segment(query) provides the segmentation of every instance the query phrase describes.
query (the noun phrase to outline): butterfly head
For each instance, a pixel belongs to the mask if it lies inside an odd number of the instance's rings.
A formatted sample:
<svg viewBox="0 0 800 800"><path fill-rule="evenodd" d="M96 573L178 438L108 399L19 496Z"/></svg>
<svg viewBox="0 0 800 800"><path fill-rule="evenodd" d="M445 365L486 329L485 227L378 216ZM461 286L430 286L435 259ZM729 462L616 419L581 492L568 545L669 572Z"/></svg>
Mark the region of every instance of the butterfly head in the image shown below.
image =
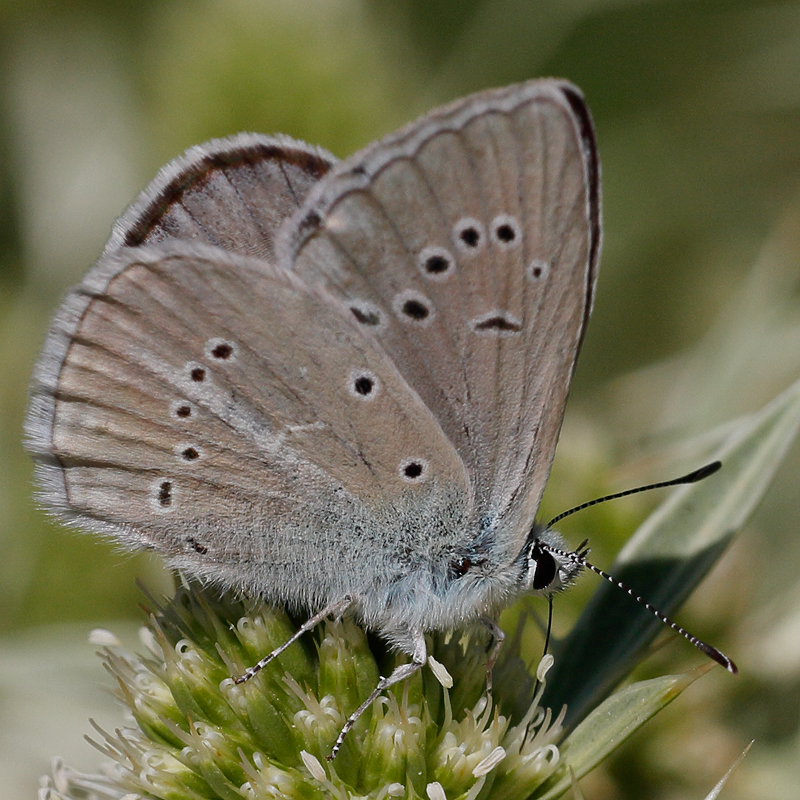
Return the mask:
<svg viewBox="0 0 800 800"><path fill-rule="evenodd" d="M522 552L525 563L523 582L525 591L548 596L568 588L575 580L583 569L589 551L584 542L576 551L570 551L560 534L548 527L535 524L531 529Z"/></svg>

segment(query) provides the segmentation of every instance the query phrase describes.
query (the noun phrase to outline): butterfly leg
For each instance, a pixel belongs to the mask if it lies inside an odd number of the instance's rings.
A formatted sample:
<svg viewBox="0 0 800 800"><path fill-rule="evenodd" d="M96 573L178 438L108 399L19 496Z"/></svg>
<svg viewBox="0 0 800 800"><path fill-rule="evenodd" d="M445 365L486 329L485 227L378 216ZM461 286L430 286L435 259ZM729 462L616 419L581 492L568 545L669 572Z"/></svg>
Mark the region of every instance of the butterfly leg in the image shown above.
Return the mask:
<svg viewBox="0 0 800 800"><path fill-rule="evenodd" d="M238 685L244 683L255 676L275 658L281 654L306 632L312 629L327 617L333 615L339 618L352 603L352 597L346 596L345 597L329 605L311 617L285 642L254 665L246 669L244 673L234 678L234 683Z"/></svg>
<svg viewBox="0 0 800 800"><path fill-rule="evenodd" d="M494 621L488 618L481 618L480 622L488 629L493 640L493 643L486 662L486 675L487 695L491 698L492 688L492 678L493 668L497 660L505 638L505 633Z"/></svg>
<svg viewBox="0 0 800 800"><path fill-rule="evenodd" d="M422 630L413 632L414 649L411 662L397 667L389 677L380 677L378 684L368 697L348 718L338 736L331 752L327 757L328 761L334 760L346 736L360 717L378 696L391 686L408 678L421 668L427 661L427 647Z"/></svg>

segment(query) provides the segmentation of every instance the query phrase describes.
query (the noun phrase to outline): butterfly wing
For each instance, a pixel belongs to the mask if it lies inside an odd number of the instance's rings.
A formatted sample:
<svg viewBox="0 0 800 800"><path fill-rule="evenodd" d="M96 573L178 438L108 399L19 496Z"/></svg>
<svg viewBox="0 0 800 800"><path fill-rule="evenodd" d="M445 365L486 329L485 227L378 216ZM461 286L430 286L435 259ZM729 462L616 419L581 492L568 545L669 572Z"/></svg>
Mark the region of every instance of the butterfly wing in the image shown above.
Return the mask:
<svg viewBox="0 0 800 800"><path fill-rule="evenodd" d="M554 81L484 93L439 110L329 171L332 161L299 144L296 158L258 136L207 145L167 167L116 227L102 260L67 299L51 330L35 375L26 429L46 504L72 522L166 554L173 564L196 574L307 606L320 606L354 591L370 599L374 620L396 594L426 587L415 577L427 564L443 568L475 538L475 527L502 519L512 527L502 540L512 548L535 512L550 467L569 382L590 308L599 242L598 176L589 116L576 89ZM454 615L433 619L426 601L416 604L418 627L449 624ZM300 203L298 213L283 228L277 267L275 230Z"/></svg>
<svg viewBox="0 0 800 800"><path fill-rule="evenodd" d="M273 137L243 132L229 138L213 140L194 147L165 166L137 200L117 222L105 250L106 254L120 248L177 239L219 246L226 250L267 259L273 259L276 234L283 221L301 205L311 187L330 170L336 160L330 153L285 136Z"/></svg>
<svg viewBox="0 0 800 800"><path fill-rule="evenodd" d="M590 117L577 88L559 81L540 81L484 92L436 111L341 163L312 190L306 203L282 233L278 256L308 283L319 282L344 302L363 329L372 331L403 376L430 409L468 468L479 523L501 520L512 529L504 539L516 553L538 507L552 461L573 369L591 309L600 244L599 170Z"/></svg>
<svg viewBox="0 0 800 800"><path fill-rule="evenodd" d="M337 300L266 261L226 253L215 247L166 241L156 246L121 249L103 258L67 298L51 330L35 374L27 423L28 447L35 454L42 502L71 522L110 535L128 546L145 546L168 555L172 564L218 581L310 607L342 597L390 568L383 553L415 549L404 537L421 535L407 523L443 497L467 498L464 467L429 411L381 350Z"/></svg>

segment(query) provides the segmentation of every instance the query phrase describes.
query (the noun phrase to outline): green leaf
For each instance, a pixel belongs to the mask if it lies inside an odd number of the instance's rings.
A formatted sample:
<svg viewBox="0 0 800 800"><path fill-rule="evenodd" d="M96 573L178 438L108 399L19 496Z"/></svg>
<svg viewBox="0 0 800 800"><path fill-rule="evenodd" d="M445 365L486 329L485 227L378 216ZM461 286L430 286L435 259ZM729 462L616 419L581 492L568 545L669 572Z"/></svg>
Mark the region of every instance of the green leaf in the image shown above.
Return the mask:
<svg viewBox="0 0 800 800"><path fill-rule="evenodd" d="M541 788L535 796L538 800L550 800L563 794L572 785L568 767L577 779L586 774L606 758L611 752L655 714L667 705L699 677L711 668L708 664L688 674L666 676L633 684L610 697L591 713L573 732L561 747L562 762L558 770Z"/></svg>
<svg viewBox="0 0 800 800"><path fill-rule="evenodd" d="M715 786L710 793L706 796L704 800L717 800L719 797L722 790L733 772L743 760L751 748L755 740L751 740L734 762L725 774Z"/></svg>
<svg viewBox="0 0 800 800"><path fill-rule="evenodd" d="M700 483L679 487L639 528L608 571L667 615L674 612L714 564L757 505L800 428L800 382L796 383L762 410L739 421L712 457L721 460L723 469ZM593 596L572 632L556 649L556 664L542 702L553 709L568 704L566 727L574 726L602 701L631 669L642 652L662 628L662 623L616 587L604 583Z"/></svg>

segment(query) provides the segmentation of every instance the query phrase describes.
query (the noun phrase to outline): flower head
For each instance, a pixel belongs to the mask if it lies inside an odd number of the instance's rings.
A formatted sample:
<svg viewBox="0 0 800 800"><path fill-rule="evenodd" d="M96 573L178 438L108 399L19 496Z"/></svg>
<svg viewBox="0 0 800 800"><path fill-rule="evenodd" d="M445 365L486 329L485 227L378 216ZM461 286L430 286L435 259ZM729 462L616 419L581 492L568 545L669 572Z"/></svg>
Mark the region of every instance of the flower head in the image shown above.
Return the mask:
<svg viewBox="0 0 800 800"><path fill-rule="evenodd" d="M484 646L468 637L434 640L434 669L422 671L377 699L349 734L335 761L325 760L347 716L373 689L380 673L399 659L347 619L323 623L317 634L289 648L252 679L239 686L230 678L289 638L295 628L286 614L268 606L243 603L187 584L154 615L142 633L145 655L129 653L106 631L92 635L128 713L127 724L110 733L98 728L90 740L108 761L98 775L82 775L58 762L40 790L40 800L120 800L124 798L162 798L166 800L266 800L270 798L383 798L411 796L437 798L528 797L559 767L560 720L538 707L541 688L520 720L500 708L517 704L519 692L530 688L508 679L517 664L510 650L496 669L494 698L485 696ZM451 673L454 689L441 685ZM549 656L540 671L541 679L552 660Z"/></svg>

